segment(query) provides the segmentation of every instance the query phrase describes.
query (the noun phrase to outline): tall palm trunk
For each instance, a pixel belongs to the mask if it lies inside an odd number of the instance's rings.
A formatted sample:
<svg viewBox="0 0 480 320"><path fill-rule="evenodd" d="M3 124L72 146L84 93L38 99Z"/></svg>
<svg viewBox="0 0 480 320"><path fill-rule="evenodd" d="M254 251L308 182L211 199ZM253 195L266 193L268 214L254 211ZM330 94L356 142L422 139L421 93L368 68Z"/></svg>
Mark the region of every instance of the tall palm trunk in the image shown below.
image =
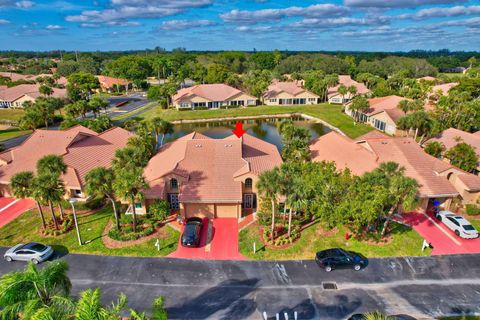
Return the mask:
<svg viewBox="0 0 480 320"><path fill-rule="evenodd" d="M271 239L272 241L274 240L274 236L275 220L275 203L272 199L271 204L272 202L272 218L271 235Z"/></svg>
<svg viewBox="0 0 480 320"><path fill-rule="evenodd" d="M159 146L159 133L156 129L154 132L155 136L155 150L158 150Z"/></svg>
<svg viewBox="0 0 480 320"><path fill-rule="evenodd" d="M55 229L59 230L57 229L60 229L58 227L58 223L56 219L55 212L54 214L54 209L52 201L49 201L49 205L52 217L53 223L54 221Z"/></svg>
<svg viewBox="0 0 480 320"><path fill-rule="evenodd" d="M381 236L382 239L385 236L386 232L387 229L390 222L390 218L393 213L393 212L397 205L395 205L391 207L388 213L382 229Z"/></svg>
<svg viewBox="0 0 480 320"><path fill-rule="evenodd" d="M283 215L283 219L285 222L286 218L286 209L287 211L286 201L284 205Z"/></svg>
<svg viewBox="0 0 480 320"><path fill-rule="evenodd" d="M136 215L135 200L133 199L132 199L132 211L133 227L133 231L136 232L136 228L137 224Z"/></svg>
<svg viewBox="0 0 480 320"><path fill-rule="evenodd" d="M40 216L42 221L42 225L44 229L46 229L46 225L45 218L43 212L43 210L39 202L37 200L36 202L39 213Z"/></svg>
<svg viewBox="0 0 480 320"><path fill-rule="evenodd" d="M162 138L160 144L160 146L163 146L165 135L165 133L162 133Z"/></svg>
<svg viewBox="0 0 480 320"><path fill-rule="evenodd" d="M289 208L289 212L288 225L288 236L289 238L291 234L291 230L292 214L292 210L293 209Z"/></svg>
<svg viewBox="0 0 480 320"><path fill-rule="evenodd" d="M115 200L113 198L109 197L110 202L111 200L113 210L116 222L116 227L119 232L120 229L120 225L118 212L116 207Z"/></svg>
<svg viewBox="0 0 480 320"><path fill-rule="evenodd" d="M58 205L60 213L62 220L66 219L65 218L63 208L61 205L61 204Z"/></svg>

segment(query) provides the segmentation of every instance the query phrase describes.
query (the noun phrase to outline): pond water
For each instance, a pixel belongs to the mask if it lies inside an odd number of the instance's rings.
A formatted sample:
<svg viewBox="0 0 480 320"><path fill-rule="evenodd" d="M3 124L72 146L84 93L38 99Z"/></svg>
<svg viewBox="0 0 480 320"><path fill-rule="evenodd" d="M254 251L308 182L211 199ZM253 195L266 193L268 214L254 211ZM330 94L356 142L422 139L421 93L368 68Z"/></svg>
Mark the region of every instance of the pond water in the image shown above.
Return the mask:
<svg viewBox="0 0 480 320"><path fill-rule="evenodd" d="M172 141L195 131L203 134L212 138L224 138L231 135L237 121L242 121L244 130L249 134L273 144L281 151L283 146L282 140L277 128L278 123L285 118L269 118L267 119L243 120L229 121L180 124L174 126L174 133L166 136L165 141ZM304 127L308 129L313 139L325 134L332 130L320 123L316 123L312 121L299 117L293 117L292 119L295 125Z"/></svg>

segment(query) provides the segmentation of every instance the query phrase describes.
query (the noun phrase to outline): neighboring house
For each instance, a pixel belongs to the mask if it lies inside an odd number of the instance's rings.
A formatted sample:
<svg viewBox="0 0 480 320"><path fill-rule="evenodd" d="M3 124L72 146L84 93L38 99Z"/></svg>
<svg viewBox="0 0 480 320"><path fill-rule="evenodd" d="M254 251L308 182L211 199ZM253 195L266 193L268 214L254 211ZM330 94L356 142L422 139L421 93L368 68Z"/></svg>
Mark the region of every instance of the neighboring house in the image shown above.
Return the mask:
<svg viewBox="0 0 480 320"><path fill-rule="evenodd" d="M181 89L172 97L173 105L178 109L211 109L226 108L229 106L241 106L256 105L257 101L257 98L225 84L201 84L190 87Z"/></svg>
<svg viewBox="0 0 480 320"><path fill-rule="evenodd" d="M340 104L347 103L351 101L355 95L364 95L372 92L363 84L351 79L350 75L339 75L339 84L334 87L328 89L327 97L329 103ZM348 87L353 86L356 88L357 92L354 96L350 92L343 96L338 92L338 88L342 85L348 88Z"/></svg>
<svg viewBox="0 0 480 320"><path fill-rule="evenodd" d="M11 87L0 91L0 108L22 108L24 103L27 101L31 101L33 102L39 97L43 96L39 91L40 85L36 84L22 84L17 86ZM66 89L52 88L53 90L51 97L66 98L67 94Z"/></svg>
<svg viewBox="0 0 480 320"><path fill-rule="evenodd" d="M338 169L349 168L354 175L361 175L374 169L384 162L395 162L405 168L405 174L419 182L419 191L418 195L421 199L420 209L425 210L434 199L441 203L443 207L448 208L454 198L460 197L464 204L475 203L480 197L480 177L465 172L453 166L448 163L426 154L418 144L410 138L373 137L369 134L354 141L335 132L331 132L314 140L310 146L313 161L326 161L335 162Z"/></svg>
<svg viewBox="0 0 480 320"><path fill-rule="evenodd" d="M452 128L448 128L450 129L445 130L439 134L435 137L427 141L427 143L431 141L435 141L439 142L443 144L447 150L452 148L456 146L459 142L464 142L472 146L475 150L477 155L480 160L480 131L473 133L466 132L458 129ZM480 161L477 165L477 171L480 171Z"/></svg>
<svg viewBox="0 0 480 320"><path fill-rule="evenodd" d="M105 92L115 92L126 89L128 90L128 86L130 85L130 81L120 78L116 78L107 76L99 75L100 76L96 76L100 84L100 90L98 91Z"/></svg>
<svg viewBox="0 0 480 320"><path fill-rule="evenodd" d="M39 75L25 74L27 75L11 72L0 72L0 77L10 78L11 81L17 81L21 80L30 81L36 81L37 78L42 77L53 77L53 74L37 74ZM66 78L62 76L56 82L56 83L61 85L65 85L67 84L67 80Z"/></svg>
<svg viewBox="0 0 480 320"><path fill-rule="evenodd" d="M26 171L36 172L37 161L43 157L52 154L61 156L67 166L67 173L62 176L67 192L65 198L73 197L81 199L85 198L83 191L86 174L91 170L98 167L104 167L109 168L117 150L125 147L132 134L124 129L116 127L99 134L82 126L77 126L64 130L37 130L19 146L0 153L0 195L5 196L12 196L9 186L11 177L19 172Z"/></svg>
<svg viewBox="0 0 480 320"><path fill-rule="evenodd" d="M164 145L159 151L149 162L144 172L144 176L150 188L145 191L145 200L135 205L140 213L145 212L145 208L158 199L164 199L168 201L172 210L176 210L185 218L196 216L212 218L240 218L255 211L258 206L258 199L256 185L259 174L282 164L282 160L276 146L244 133L241 139L233 135L223 139L213 139L195 132Z"/></svg>
<svg viewBox="0 0 480 320"><path fill-rule="evenodd" d="M263 94L262 98L264 105L294 105L317 104L319 101L319 96L303 88L302 82L298 81L284 82L277 81L273 81L271 85L267 89L267 91Z"/></svg>
<svg viewBox="0 0 480 320"><path fill-rule="evenodd" d="M385 132L391 135L398 135L400 131L397 128L397 121L406 114L400 109L398 107L399 102L407 99L403 97L393 95L393 96L380 97L376 98L368 99L370 108L365 112L358 112L358 117L362 121L381 131ZM354 118L358 118L356 111L350 110L349 105L347 104L344 112Z"/></svg>

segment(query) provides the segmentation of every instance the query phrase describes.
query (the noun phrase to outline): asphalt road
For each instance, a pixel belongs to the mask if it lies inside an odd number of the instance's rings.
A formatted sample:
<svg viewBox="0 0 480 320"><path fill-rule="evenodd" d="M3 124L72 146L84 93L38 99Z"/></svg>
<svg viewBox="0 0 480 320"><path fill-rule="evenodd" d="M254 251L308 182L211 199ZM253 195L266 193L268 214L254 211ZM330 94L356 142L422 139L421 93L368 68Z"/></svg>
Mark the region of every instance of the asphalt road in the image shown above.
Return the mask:
<svg viewBox="0 0 480 320"><path fill-rule="evenodd" d="M170 319L261 319L264 311L270 319L275 319L275 314L286 312L292 320L295 311L299 319L344 319L352 314L375 310L381 310L389 314L408 314L425 320L442 315L480 313L480 255L444 256L411 258L371 259L368 267L362 271L338 270L327 273L319 269L313 261L209 261L157 258L113 257L69 254L64 257L70 264L69 275L72 281L74 294L87 288L98 287L102 289L104 303L114 301L119 292L124 292L129 297L129 306L141 310L149 310L151 301L160 294L166 297L166 305ZM21 262L8 263L3 260L0 264L0 274L23 268L25 264ZM323 289L323 282L334 282L337 286L336 290ZM0 249L2 255L5 249Z"/></svg>

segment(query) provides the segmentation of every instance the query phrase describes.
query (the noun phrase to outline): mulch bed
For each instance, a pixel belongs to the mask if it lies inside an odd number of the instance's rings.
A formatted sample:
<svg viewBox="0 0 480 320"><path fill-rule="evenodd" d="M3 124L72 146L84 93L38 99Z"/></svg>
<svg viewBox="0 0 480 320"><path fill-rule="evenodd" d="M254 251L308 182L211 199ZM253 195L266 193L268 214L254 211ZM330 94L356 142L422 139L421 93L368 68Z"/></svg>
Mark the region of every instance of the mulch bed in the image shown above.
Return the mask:
<svg viewBox="0 0 480 320"><path fill-rule="evenodd" d="M280 246L270 244L266 242L263 236L263 233L264 227L259 225L258 224L257 228L260 235L260 240L265 247L271 249L285 249L290 247L296 243L301 237L301 236L292 242L284 245L278 245Z"/></svg>
<svg viewBox="0 0 480 320"><path fill-rule="evenodd" d="M168 237L163 227L167 224L162 224L158 227L157 227L153 233L147 236L134 240L124 241L120 241L112 239L108 236L109 232L114 226L111 219L107 224L102 237L102 241L105 246L110 249L126 247L132 246L144 243L149 241L155 238L165 239Z"/></svg>

